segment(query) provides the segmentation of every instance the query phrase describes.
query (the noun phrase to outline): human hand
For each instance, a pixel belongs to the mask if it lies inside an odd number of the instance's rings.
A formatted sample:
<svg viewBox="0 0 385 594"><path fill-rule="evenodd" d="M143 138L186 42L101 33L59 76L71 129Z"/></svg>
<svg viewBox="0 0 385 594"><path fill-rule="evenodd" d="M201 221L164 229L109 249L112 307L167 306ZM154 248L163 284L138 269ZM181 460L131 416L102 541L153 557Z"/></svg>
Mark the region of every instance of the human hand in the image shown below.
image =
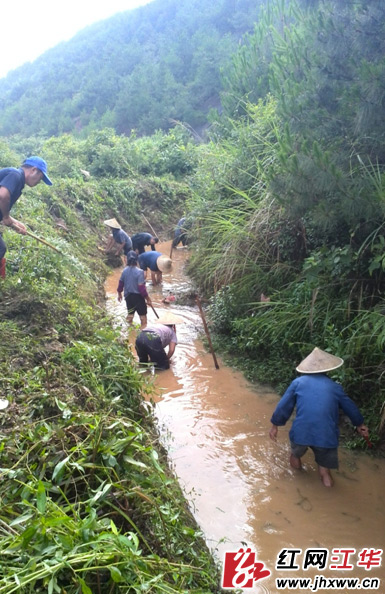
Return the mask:
<svg viewBox="0 0 385 594"><path fill-rule="evenodd" d="M369 437L369 431L367 426L363 424L359 426L357 426L357 431L362 437L367 438Z"/></svg>
<svg viewBox="0 0 385 594"><path fill-rule="evenodd" d="M278 427L274 425L273 424L269 432L270 439L274 440L272 441L277 441Z"/></svg>
<svg viewBox="0 0 385 594"><path fill-rule="evenodd" d="M122 293L118 293L118 302L121 302L122 300Z"/></svg>
<svg viewBox="0 0 385 594"><path fill-rule="evenodd" d="M3 218L3 222L6 226L10 227L20 234L26 234L27 230L24 224L10 216L8 216Z"/></svg>
<svg viewBox="0 0 385 594"><path fill-rule="evenodd" d="M27 230L26 226L22 223L18 221L15 221L12 226L16 231L17 232L24 235L27 234Z"/></svg>

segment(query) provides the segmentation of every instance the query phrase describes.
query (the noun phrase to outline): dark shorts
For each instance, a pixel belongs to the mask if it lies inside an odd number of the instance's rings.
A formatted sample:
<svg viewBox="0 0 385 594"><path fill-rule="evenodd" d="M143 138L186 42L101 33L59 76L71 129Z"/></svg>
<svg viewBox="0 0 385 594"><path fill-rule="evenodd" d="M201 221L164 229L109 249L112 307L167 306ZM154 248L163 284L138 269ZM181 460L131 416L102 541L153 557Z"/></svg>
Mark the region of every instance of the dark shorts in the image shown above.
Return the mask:
<svg viewBox="0 0 385 594"><path fill-rule="evenodd" d="M329 469L338 469L338 448L323 448L315 446L309 446L297 444L291 441L290 440L291 448L291 452L295 457L300 458L305 454L308 448L312 449L314 454L316 463L319 465Z"/></svg>
<svg viewBox="0 0 385 594"><path fill-rule="evenodd" d="M144 298L140 294L134 293L128 293L125 297L126 304L127 306L127 310L129 314L133 314L137 312L139 316L143 316L147 315L147 305Z"/></svg>
<svg viewBox="0 0 385 594"><path fill-rule="evenodd" d="M169 369L170 364L161 342L160 336L153 332L147 332L144 330L139 335L136 340L135 346L139 359L139 363L148 363L149 359L157 368L162 370Z"/></svg>

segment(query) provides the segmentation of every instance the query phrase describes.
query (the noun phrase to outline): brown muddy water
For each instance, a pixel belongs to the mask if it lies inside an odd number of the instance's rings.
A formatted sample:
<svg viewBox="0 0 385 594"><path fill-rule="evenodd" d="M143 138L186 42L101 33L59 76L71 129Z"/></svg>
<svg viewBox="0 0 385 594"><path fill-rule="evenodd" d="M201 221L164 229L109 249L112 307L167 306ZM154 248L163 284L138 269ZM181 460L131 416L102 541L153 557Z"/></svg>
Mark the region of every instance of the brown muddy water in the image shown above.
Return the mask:
<svg viewBox="0 0 385 594"><path fill-rule="evenodd" d="M159 429L168 452L170 463L183 489L192 511L205 536L208 545L220 562L224 562L226 552L235 552L247 545L271 573L270 577L254 582L252 588L244 587L245 592L272 594L282 591L275 582L276 578L297 578L323 576L326 582L317 581L319 590L328 585L328 592L349 592L349 588L337 584L336 579L344 578L375 579L381 583L362 583L361 591L385 593L385 563L379 550L384 548L385 530L385 497L384 493L385 461L340 449L340 470L334 472L335 486L329 490L321 484L311 452L305 454L303 471L295 471L289 467L288 427L280 428L277 444L269 440L270 418L280 396L267 387L250 385L239 372L226 366L218 357L219 369L215 368L211 354L206 352L199 337L204 330L197 306L178 305L178 300L168 306L161 302L171 291L176 297L189 289L189 281L183 270L189 251L180 247L173 251L173 272L164 276L162 287L154 287L148 282L148 290L158 315L169 310L185 319L185 323L177 326L178 344L169 370L155 374L156 397L152 396ZM133 344L137 329L129 331L126 321L125 303L118 304L116 290L121 272L119 268L106 281L107 308ZM323 566L304 568L307 548L327 550L327 563ZM303 593L317 590L293 585L285 591ZM159 252L169 255L170 242L159 245ZM288 550L287 556L280 563L277 556L283 548ZM155 316L149 308L148 320L155 321ZM297 570L289 568L291 561L298 566Z"/></svg>

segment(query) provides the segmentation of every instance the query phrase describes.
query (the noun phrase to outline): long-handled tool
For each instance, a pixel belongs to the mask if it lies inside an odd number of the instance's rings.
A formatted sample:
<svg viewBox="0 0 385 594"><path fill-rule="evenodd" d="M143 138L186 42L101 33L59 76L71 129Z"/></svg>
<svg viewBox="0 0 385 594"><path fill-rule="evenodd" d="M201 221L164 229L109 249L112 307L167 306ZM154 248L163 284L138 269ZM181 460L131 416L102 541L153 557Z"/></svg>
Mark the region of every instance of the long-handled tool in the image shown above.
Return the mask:
<svg viewBox="0 0 385 594"><path fill-rule="evenodd" d="M159 318L159 316L156 311L152 305L151 303L151 307L156 317Z"/></svg>
<svg viewBox="0 0 385 594"><path fill-rule="evenodd" d="M373 446L373 445L368 436L365 435L363 436L365 440L366 441L369 448L372 448Z"/></svg>
<svg viewBox="0 0 385 594"><path fill-rule="evenodd" d="M148 220L142 212L142 215L145 220L149 226L152 231L154 236L157 237L158 237L154 229Z"/></svg>
<svg viewBox="0 0 385 594"><path fill-rule="evenodd" d="M60 254L62 254L62 252L57 248L45 240L37 236L30 232L31 231L26 230L26 234L30 236L40 242L54 250Z"/></svg>
<svg viewBox="0 0 385 594"><path fill-rule="evenodd" d="M198 295L196 295L196 302L198 306L202 320L206 335L209 345L210 351L212 355L216 369L219 369L219 365L216 358L208 328L204 314L200 299Z"/></svg>

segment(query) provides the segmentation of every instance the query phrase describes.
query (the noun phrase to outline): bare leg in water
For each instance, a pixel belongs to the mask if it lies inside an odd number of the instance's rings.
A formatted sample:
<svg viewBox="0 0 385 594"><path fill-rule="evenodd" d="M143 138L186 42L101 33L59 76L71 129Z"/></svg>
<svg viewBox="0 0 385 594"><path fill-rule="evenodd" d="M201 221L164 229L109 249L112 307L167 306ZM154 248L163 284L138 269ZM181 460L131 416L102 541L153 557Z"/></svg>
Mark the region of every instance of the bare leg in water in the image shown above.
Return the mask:
<svg viewBox="0 0 385 594"><path fill-rule="evenodd" d="M329 469L325 467L318 465L318 468L320 476L322 482L325 487L332 487L334 483L334 482Z"/></svg>
<svg viewBox="0 0 385 594"><path fill-rule="evenodd" d="M302 469L301 457L300 459L292 454L290 456L290 464L292 468L297 469Z"/></svg>

